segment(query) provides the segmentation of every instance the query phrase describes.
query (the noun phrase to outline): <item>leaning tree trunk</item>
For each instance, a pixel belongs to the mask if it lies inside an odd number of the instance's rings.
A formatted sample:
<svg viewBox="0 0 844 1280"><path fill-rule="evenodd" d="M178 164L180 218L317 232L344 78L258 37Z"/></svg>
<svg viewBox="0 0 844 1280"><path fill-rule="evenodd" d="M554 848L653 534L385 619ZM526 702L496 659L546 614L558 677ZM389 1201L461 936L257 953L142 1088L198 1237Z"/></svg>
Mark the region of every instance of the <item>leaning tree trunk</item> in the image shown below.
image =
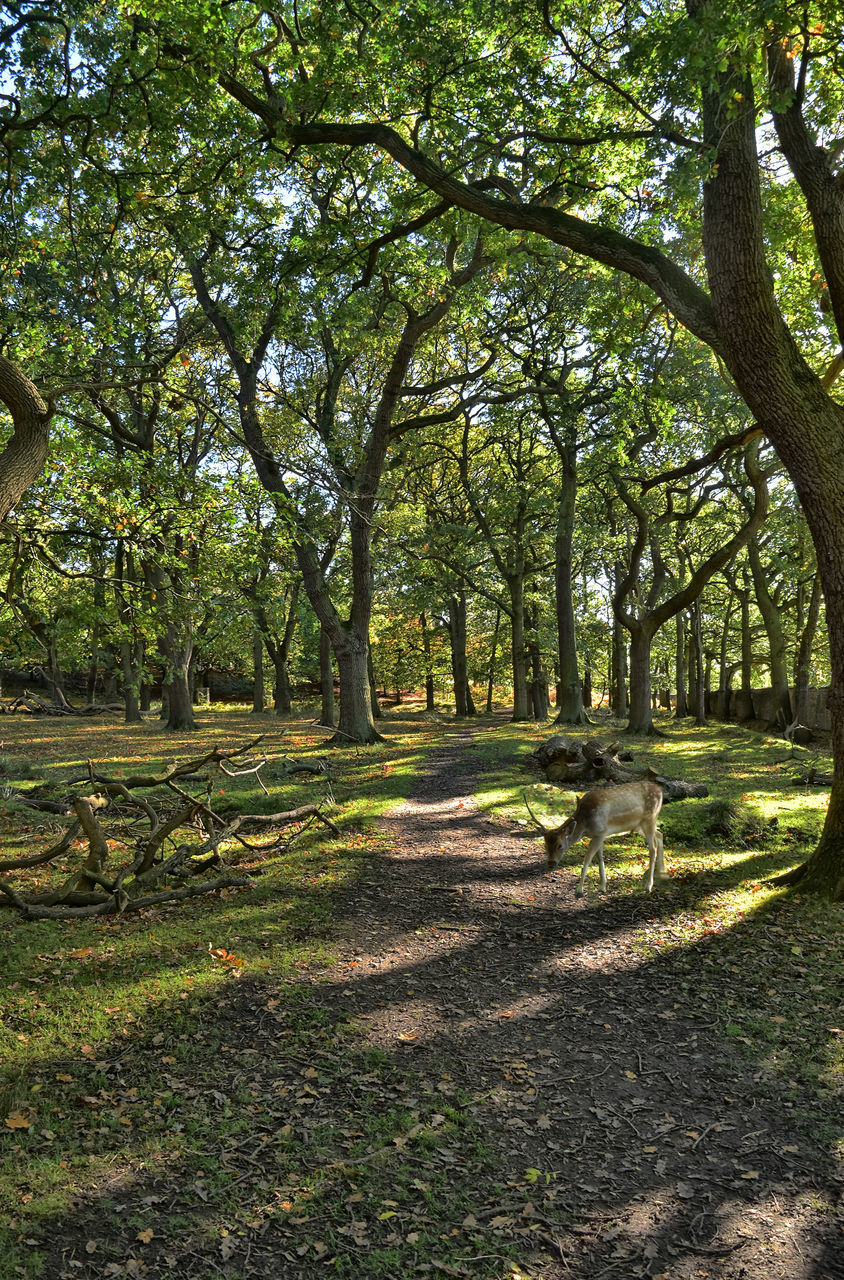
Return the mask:
<svg viewBox="0 0 844 1280"><path fill-rule="evenodd" d="M834 775L828 812L819 846L793 877L814 891L834 899L844 899L844 469L836 463L844 454L844 408L833 400L800 351L776 304L771 268L766 258L752 77L740 60L730 60L726 72L708 70L702 96L705 141L717 150L717 166L703 185L704 247L714 313L723 344L724 359L744 399L790 474L812 534L827 610L831 674L830 698ZM837 186L827 152L814 144L802 115L800 96L795 90L794 67L778 41L769 47L769 70L776 90L773 114L779 142L806 197L822 267L828 279L839 335L844 329L844 195ZM704 11L701 0L694 0L693 13Z"/></svg>
<svg viewBox="0 0 844 1280"><path fill-rule="evenodd" d="M4 521L24 493L42 472L48 456L49 424L52 412L45 403L35 386L15 364L4 356L0 356L0 399L12 417L13 431L0 456L0 522Z"/></svg>

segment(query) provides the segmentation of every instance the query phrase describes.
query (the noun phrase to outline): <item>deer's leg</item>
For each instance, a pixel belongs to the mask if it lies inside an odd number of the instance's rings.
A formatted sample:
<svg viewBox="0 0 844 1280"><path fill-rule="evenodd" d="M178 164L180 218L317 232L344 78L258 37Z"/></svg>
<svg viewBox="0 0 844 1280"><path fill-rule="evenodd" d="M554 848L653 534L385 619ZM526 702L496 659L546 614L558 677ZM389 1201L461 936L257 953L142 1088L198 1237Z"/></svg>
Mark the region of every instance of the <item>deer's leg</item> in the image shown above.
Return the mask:
<svg viewBox="0 0 844 1280"><path fill-rule="evenodd" d="M656 828L655 835L657 844L656 873L658 879L669 879L668 875L665 869L664 858L664 846L663 837L660 831Z"/></svg>
<svg viewBox="0 0 844 1280"><path fill-rule="evenodd" d="M602 879L602 890L606 888L606 882L603 858L603 841L601 837L597 837L589 843L584 860L578 884L575 891L577 897L583 897L586 877L593 858L598 852Z"/></svg>
<svg viewBox="0 0 844 1280"><path fill-rule="evenodd" d="M644 879L644 884L647 892L653 891L654 875L657 861L658 851L658 846L654 837L649 837L647 841L650 854L649 864Z"/></svg>

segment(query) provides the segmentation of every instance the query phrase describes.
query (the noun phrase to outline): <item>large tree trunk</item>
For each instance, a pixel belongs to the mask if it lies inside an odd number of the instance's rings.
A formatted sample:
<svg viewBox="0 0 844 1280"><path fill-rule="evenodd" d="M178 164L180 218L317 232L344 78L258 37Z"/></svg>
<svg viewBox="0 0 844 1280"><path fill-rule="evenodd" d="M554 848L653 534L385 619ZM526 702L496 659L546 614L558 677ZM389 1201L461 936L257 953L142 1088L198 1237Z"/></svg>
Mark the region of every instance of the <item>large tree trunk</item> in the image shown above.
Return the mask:
<svg viewBox="0 0 844 1280"><path fill-rule="evenodd" d="M190 668L193 651L193 639L189 634L176 637L174 624L169 624L167 631L166 647L167 671L165 678L167 719L166 729L176 732L194 731L196 727L190 685Z"/></svg>
<svg viewBox="0 0 844 1280"><path fill-rule="evenodd" d="M844 456L844 410L829 395L800 352L779 311L773 292L773 277L765 253L753 86L750 76L737 66L715 74L702 94L706 141L717 150L717 170L704 185L704 246L713 304L728 366L747 404L776 448L791 477L812 532L827 609L831 670L830 708L835 769L830 802L821 842L799 875L807 886L832 898L844 898L844 468L829 463ZM844 293L839 282L844 240L844 198L836 186L826 153L808 138L798 98L793 95L794 69L781 48L771 46L772 71L784 79L782 104L774 115L780 142L806 197L839 325L844 324ZM702 11L700 0L695 0L693 10Z"/></svg>
<svg viewBox="0 0 844 1280"><path fill-rule="evenodd" d="M377 680L372 657L371 647L368 645L367 669L370 694L370 702L373 719L377 720L382 718L383 712L379 702ZM386 696L386 688L383 696Z"/></svg>
<svg viewBox="0 0 844 1280"><path fill-rule="evenodd" d="M369 675L369 650L366 641L358 638L356 644L350 637L341 648L335 651L339 676L339 720L337 728L338 742L372 744L382 740L375 728L372 706L372 688Z"/></svg>
<svg viewBox="0 0 844 1280"><path fill-rule="evenodd" d="M649 628L639 623L630 631L630 701L627 731L633 734L648 733L653 732L651 693L650 657L653 634Z"/></svg>

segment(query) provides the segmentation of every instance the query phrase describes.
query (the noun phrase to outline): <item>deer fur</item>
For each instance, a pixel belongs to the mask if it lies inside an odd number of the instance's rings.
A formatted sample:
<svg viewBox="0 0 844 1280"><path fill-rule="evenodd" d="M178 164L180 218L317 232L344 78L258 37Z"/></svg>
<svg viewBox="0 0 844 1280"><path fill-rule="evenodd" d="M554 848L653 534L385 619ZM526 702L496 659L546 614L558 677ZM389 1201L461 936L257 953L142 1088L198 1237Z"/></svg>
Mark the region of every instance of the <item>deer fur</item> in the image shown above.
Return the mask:
<svg viewBox="0 0 844 1280"><path fill-rule="evenodd" d="M663 838L657 827L657 820L663 801L663 792L658 784L648 781L637 781L590 791L579 798L573 815L561 825L552 827L538 820L525 797L529 813L544 837L547 869L554 868L568 849L586 836L589 841L575 894L578 898L583 896L586 877L593 859L597 854L601 879L601 891L606 892L606 873L603 852L604 841L608 836L636 831L644 836L650 852L650 859L644 882L648 892L652 891L655 877L665 879Z"/></svg>

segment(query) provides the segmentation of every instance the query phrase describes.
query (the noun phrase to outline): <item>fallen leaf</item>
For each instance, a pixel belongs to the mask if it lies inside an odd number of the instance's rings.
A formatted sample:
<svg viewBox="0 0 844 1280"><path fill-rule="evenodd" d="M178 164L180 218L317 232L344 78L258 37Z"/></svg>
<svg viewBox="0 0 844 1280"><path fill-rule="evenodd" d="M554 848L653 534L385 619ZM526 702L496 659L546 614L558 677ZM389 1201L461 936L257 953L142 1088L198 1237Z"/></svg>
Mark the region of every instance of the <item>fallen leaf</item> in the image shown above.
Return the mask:
<svg viewBox="0 0 844 1280"><path fill-rule="evenodd" d="M31 1120L21 1112L10 1112L5 1119L5 1126L10 1129L16 1129L20 1130L30 1128L32 1124Z"/></svg>
<svg viewBox="0 0 844 1280"><path fill-rule="evenodd" d="M136 1239L142 1243L148 1243L154 1238L154 1230L151 1228L147 1228L137 1233Z"/></svg>

